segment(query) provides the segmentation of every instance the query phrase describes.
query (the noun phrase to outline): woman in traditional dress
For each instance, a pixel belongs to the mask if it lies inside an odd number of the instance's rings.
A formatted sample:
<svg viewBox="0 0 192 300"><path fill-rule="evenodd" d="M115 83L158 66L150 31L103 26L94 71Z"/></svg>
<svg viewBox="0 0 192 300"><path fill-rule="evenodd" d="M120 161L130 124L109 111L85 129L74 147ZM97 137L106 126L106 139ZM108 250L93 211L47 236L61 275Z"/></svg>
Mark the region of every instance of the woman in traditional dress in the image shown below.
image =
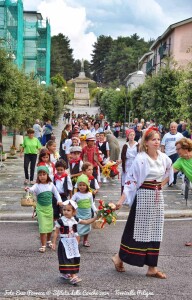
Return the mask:
<svg viewBox="0 0 192 300"><path fill-rule="evenodd" d="M126 133L127 137L127 141L125 145L123 146L121 154L122 165L121 184L121 195L123 192L124 186L127 173L131 166L138 152L138 143L134 140L135 136L135 132L134 129L128 129Z"/></svg>
<svg viewBox="0 0 192 300"><path fill-rule="evenodd" d="M137 155L127 176L127 181L124 187L124 191L121 197L115 206L118 210L126 199L131 206L130 212L124 231L121 241L119 253L112 257L113 262L117 271L120 272L125 272L123 262L128 264L140 267L147 265L148 269L146 276L164 279L166 278L166 274L157 269L158 255L159 257L160 242L162 241L164 220L164 201L162 192L162 188L168 181L172 183L173 177L172 163L169 157L165 154L159 151L160 143L160 134L157 128L152 127L147 130L142 138L140 150L142 151Z"/></svg>

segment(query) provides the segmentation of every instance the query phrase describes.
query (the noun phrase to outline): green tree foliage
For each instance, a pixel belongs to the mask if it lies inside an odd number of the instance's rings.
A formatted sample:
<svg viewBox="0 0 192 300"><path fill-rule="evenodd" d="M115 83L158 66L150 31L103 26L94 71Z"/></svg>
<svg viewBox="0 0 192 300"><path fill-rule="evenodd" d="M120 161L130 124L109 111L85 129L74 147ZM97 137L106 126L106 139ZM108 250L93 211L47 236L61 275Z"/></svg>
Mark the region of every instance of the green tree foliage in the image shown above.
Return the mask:
<svg viewBox="0 0 192 300"><path fill-rule="evenodd" d="M64 87L66 85L66 81L65 80L61 74L56 74L55 76L51 77L51 83L57 87L60 88Z"/></svg>
<svg viewBox="0 0 192 300"><path fill-rule="evenodd" d="M102 110L107 117L108 121L112 122L114 121L118 121L122 122L124 121L125 113L125 100L126 102L126 109L130 111L130 96L126 94L125 88L122 87L120 91L117 91L111 88L107 89L104 90L101 94L101 96L99 100L101 110Z"/></svg>
<svg viewBox="0 0 192 300"><path fill-rule="evenodd" d="M178 86L176 87L177 99L181 104L180 113L182 121L183 120L188 120L191 124L192 116L192 63L190 63L186 69L182 70L181 75L182 76Z"/></svg>
<svg viewBox="0 0 192 300"><path fill-rule="evenodd" d="M97 42L94 43L93 47L93 51L91 63L91 69L93 72L93 80L95 80L97 82L103 82L104 73L105 65L106 60L112 46L113 40L110 36L106 36L102 35L97 38Z"/></svg>
<svg viewBox="0 0 192 300"><path fill-rule="evenodd" d="M73 49L70 48L70 42L69 38L60 33L56 36L53 36L51 40L51 77L58 75L56 74L60 74L67 80L71 79L73 76L73 65L74 61L73 56Z"/></svg>
<svg viewBox="0 0 192 300"><path fill-rule="evenodd" d="M76 59L73 65L73 78L74 78L78 77L81 70L81 60L78 59L77 61ZM89 78L93 77L92 76L91 73L90 64L88 60L84 60L84 68L85 76Z"/></svg>
<svg viewBox="0 0 192 300"><path fill-rule="evenodd" d="M61 89L58 89L53 86L50 86L46 88L46 89L44 97L45 97L44 101L44 105L45 105L48 107L44 108L46 109L46 112L44 116L44 119L49 119L54 123L55 123L61 113L63 109L64 102L64 98ZM48 104L49 102L49 106L46 105Z"/></svg>
<svg viewBox="0 0 192 300"><path fill-rule="evenodd" d="M167 66L160 69L157 75L148 78L143 86L142 98L144 114L147 118L151 118L155 119L157 123L161 123L165 125L169 125L170 121L176 120L174 121L179 120L181 106L181 102L177 98L177 87L182 79L181 71L176 69L172 69Z"/></svg>
<svg viewBox="0 0 192 300"><path fill-rule="evenodd" d="M136 34L129 37L119 37L114 40L111 37L101 36L97 39L97 42L93 46L94 48L92 56L91 66L93 73L93 77L95 81L103 83L107 85L111 85L111 83L115 82L115 84L124 82L125 77L130 73L134 72L138 67L138 58L148 51L152 41L147 42Z"/></svg>

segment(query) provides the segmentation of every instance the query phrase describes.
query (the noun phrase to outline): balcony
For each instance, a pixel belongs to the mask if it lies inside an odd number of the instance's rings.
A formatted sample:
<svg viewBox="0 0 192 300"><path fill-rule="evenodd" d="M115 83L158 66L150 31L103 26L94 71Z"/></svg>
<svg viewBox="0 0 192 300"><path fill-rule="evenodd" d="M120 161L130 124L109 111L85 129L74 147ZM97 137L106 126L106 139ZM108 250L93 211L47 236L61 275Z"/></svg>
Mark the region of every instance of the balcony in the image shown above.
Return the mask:
<svg viewBox="0 0 192 300"><path fill-rule="evenodd" d="M146 74L149 75L153 72L154 68L153 59L152 59L148 61L146 65Z"/></svg>
<svg viewBox="0 0 192 300"><path fill-rule="evenodd" d="M165 58L164 57L169 55L169 51L170 47L167 43L164 43L164 44L160 46L158 50L160 58L161 59Z"/></svg>

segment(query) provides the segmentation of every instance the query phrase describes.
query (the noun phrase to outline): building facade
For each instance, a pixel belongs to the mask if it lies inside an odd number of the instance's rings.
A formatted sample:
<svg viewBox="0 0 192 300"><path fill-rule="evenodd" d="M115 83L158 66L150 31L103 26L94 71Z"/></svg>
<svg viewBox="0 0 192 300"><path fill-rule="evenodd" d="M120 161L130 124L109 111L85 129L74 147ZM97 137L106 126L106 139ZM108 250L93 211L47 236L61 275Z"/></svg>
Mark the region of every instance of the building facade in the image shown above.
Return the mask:
<svg viewBox="0 0 192 300"><path fill-rule="evenodd" d="M159 68L167 64L166 58L172 58L178 65L184 67L192 61L192 18L184 20L171 25L170 25L164 33L156 39L150 48L150 52L146 53L139 61L140 69L147 75L151 75L158 72ZM170 60L170 66L174 64Z"/></svg>
<svg viewBox="0 0 192 300"><path fill-rule="evenodd" d="M50 25L48 20L43 20L42 15L34 11L23 11L23 4L22 0L12 1L14 0L0 0L0 47L5 48L9 56L14 59L15 64L17 65L19 69L24 69L26 74L32 74L39 82L39 83L43 82L49 85L50 83L50 60L51 42Z"/></svg>

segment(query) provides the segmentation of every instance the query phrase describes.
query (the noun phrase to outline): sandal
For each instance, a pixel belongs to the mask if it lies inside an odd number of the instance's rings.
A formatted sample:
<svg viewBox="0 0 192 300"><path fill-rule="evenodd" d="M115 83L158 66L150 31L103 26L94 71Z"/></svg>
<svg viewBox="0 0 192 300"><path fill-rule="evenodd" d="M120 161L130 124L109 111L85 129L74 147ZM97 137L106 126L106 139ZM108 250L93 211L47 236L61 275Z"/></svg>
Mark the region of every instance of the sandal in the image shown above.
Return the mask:
<svg viewBox="0 0 192 300"><path fill-rule="evenodd" d="M27 179L24 180L24 185L28 185L29 184L29 180Z"/></svg>
<svg viewBox="0 0 192 300"><path fill-rule="evenodd" d="M83 246L86 247L90 247L91 246L88 240L87 240L83 242Z"/></svg>
<svg viewBox="0 0 192 300"><path fill-rule="evenodd" d="M192 246L192 242L187 242L186 241L185 246Z"/></svg>
<svg viewBox="0 0 192 300"><path fill-rule="evenodd" d="M60 276L64 279L66 280L70 280L71 278L71 274L63 274L63 272Z"/></svg>
<svg viewBox="0 0 192 300"><path fill-rule="evenodd" d="M39 252L44 253L46 250L46 246L42 246L39 248Z"/></svg>
<svg viewBox="0 0 192 300"><path fill-rule="evenodd" d="M51 241L47 241L47 247L52 249L52 242Z"/></svg>
<svg viewBox="0 0 192 300"><path fill-rule="evenodd" d="M74 285L82 281L82 279L77 276L73 277L72 276L69 282L73 285Z"/></svg>
<svg viewBox="0 0 192 300"><path fill-rule="evenodd" d="M160 271L155 272L157 273L148 274L147 272L146 276L149 277L151 277L161 279L166 279L167 278L165 273L164 273Z"/></svg>
<svg viewBox="0 0 192 300"><path fill-rule="evenodd" d="M114 264L115 268L117 272L125 272L125 269L123 265L123 262L122 262L118 264L119 263L116 263L115 257L112 257L111 259Z"/></svg>

